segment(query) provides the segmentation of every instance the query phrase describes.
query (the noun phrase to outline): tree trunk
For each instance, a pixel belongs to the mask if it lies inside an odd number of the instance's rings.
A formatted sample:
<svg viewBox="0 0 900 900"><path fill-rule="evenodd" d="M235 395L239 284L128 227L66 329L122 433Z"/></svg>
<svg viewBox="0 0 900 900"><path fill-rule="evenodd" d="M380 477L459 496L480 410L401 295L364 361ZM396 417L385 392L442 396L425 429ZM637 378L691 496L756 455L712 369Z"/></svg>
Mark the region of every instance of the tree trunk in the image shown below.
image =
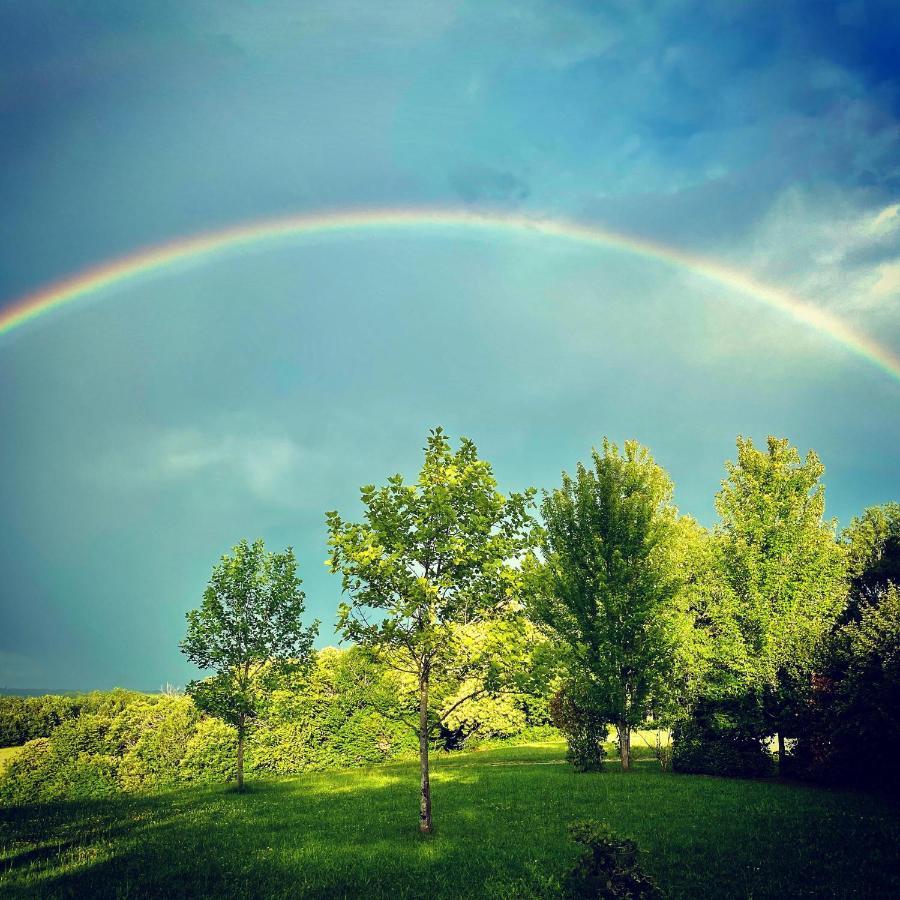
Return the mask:
<svg viewBox="0 0 900 900"><path fill-rule="evenodd" d="M783 775L785 771L785 742L783 733L779 730L777 734L778 748L778 770L780 775Z"/></svg>
<svg viewBox="0 0 900 900"><path fill-rule="evenodd" d="M432 833L431 799L429 773L429 740L427 714L429 685L429 673L426 665L421 674L419 682L419 739L421 782L420 809L420 832L424 834Z"/></svg>
<svg viewBox="0 0 900 900"><path fill-rule="evenodd" d="M237 772L237 790L242 793L244 789L244 732L242 728L238 730Z"/></svg>
<svg viewBox="0 0 900 900"><path fill-rule="evenodd" d="M624 723L620 723L617 727L619 743L621 766L623 771L628 771L630 768L630 727Z"/></svg>

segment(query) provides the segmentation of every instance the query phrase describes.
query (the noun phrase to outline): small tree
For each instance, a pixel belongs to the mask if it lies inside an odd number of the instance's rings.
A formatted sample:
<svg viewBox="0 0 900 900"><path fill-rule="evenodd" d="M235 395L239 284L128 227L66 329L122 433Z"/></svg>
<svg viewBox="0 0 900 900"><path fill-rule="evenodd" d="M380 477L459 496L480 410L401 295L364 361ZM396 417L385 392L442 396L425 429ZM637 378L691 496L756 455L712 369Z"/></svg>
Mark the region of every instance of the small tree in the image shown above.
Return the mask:
<svg viewBox="0 0 900 900"><path fill-rule="evenodd" d="M835 524L824 519L824 488L820 481L824 468L812 450L803 461L787 440L769 437L766 450L757 449L749 438L737 438L738 461L726 463L727 476L715 501L722 522L716 532L725 589L723 596L730 607L734 627L715 652L728 660L725 668L738 675L738 684L744 689L766 695L774 730L778 734L780 760L784 759L784 734L799 698L806 692L818 643L830 630L846 596L846 554L835 538Z"/></svg>
<svg viewBox="0 0 900 900"><path fill-rule="evenodd" d="M420 831L432 832L429 756L429 739L442 720L470 698L497 690L505 673L497 641L477 626L515 616L520 590L520 574L514 563L527 549L534 490L502 496L489 464L479 458L474 443L464 437L455 453L440 427L430 433L425 451L425 462L416 483L407 486L400 475L392 476L385 487L363 486L360 496L366 509L363 523L346 522L334 511L327 514L332 571L342 573L343 589L351 601L340 605L337 626L345 637L375 651L384 661L415 681L421 778ZM477 687L436 712L429 698L433 682L451 677L458 682L475 677Z"/></svg>
<svg viewBox="0 0 900 900"><path fill-rule="evenodd" d="M215 566L200 608L187 612L188 631L180 646L189 660L204 670L214 670L209 678L189 682L186 690L199 709L234 726L238 740L236 768L238 791L244 788L244 743L247 731L257 714L260 691L268 680L287 670L307 664L318 627L317 620L308 628L302 628L301 617L305 609L305 598L292 547L281 553L267 553L260 538L251 545L244 539Z"/></svg>
<svg viewBox="0 0 900 900"><path fill-rule="evenodd" d="M634 441L626 442L622 451L605 439L602 452L592 451L593 468L579 464L574 477L563 472L563 485L548 495L541 506L544 523L542 545L545 565L537 567L534 585L534 612L569 648L575 676L590 684L582 693L601 705L600 711L618 730L622 769L630 768L630 732L647 716L650 700L658 693L673 664L672 604L680 585L673 563L676 511L671 504L672 484L667 474L653 460L647 449Z"/></svg>

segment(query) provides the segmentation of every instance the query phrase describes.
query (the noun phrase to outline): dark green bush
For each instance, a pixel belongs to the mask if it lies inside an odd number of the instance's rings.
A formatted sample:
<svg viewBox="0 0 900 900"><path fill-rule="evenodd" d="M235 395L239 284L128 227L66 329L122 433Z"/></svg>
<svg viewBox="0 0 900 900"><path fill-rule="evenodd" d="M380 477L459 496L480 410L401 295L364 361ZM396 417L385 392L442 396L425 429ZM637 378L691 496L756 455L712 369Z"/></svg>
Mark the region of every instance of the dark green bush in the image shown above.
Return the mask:
<svg viewBox="0 0 900 900"><path fill-rule="evenodd" d="M590 699L589 691L572 684L568 684L558 691L550 700L550 713L553 724L565 737L567 744L567 757L577 771L596 771L601 770L605 752L604 745L608 735L608 726Z"/></svg>
<svg viewBox="0 0 900 900"><path fill-rule="evenodd" d="M676 722L673 733L672 768L678 772L733 776L755 777L770 774L773 769L773 761L766 745L765 730L760 701L755 697L727 700L700 700L694 706L691 718Z"/></svg>
<svg viewBox="0 0 900 900"><path fill-rule="evenodd" d="M571 824L570 831L571 838L582 847L581 853L563 882L564 896L571 898L633 898L637 900L654 900L663 896L654 881L642 869L638 860L638 848L634 841L617 837L606 824L593 821L583 821Z"/></svg>

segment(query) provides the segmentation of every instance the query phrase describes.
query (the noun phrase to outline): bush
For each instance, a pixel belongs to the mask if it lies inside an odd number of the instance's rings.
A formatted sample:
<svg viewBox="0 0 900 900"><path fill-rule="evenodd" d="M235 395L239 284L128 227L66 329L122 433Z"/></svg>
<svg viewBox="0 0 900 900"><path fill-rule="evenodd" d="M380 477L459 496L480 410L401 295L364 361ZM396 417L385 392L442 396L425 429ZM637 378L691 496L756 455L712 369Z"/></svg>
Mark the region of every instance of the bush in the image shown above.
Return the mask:
<svg viewBox="0 0 900 900"><path fill-rule="evenodd" d="M217 719L205 718L199 721L193 734L187 743L184 754L179 763L179 775L183 780L201 783L226 783L235 778L236 769L237 737L235 728Z"/></svg>
<svg viewBox="0 0 900 900"><path fill-rule="evenodd" d="M553 724L565 737L567 744L567 757L577 771L597 771L601 769L605 752L603 745L608 735L608 726L591 702L588 691L569 684L560 689L550 700L550 713Z"/></svg>
<svg viewBox="0 0 900 900"><path fill-rule="evenodd" d="M125 707L111 723L109 733L115 744L115 751L120 754L119 781L124 790L140 790L173 784L181 779L180 764L194 733L199 714L189 698L161 696L144 698Z"/></svg>
<svg viewBox="0 0 900 900"><path fill-rule="evenodd" d="M765 743L765 727L759 714L759 705L756 698L742 698L738 700L701 700L695 704L691 718L676 723L673 732L672 769L684 773L707 774L725 776L762 776L772 773L773 761Z"/></svg>
<svg viewBox="0 0 900 900"><path fill-rule="evenodd" d="M653 879L644 873L638 862L638 848L634 841L616 837L607 825L593 821L582 821L570 825L570 836L584 848L564 881L564 895L570 898L633 898L637 900L654 900L663 896Z"/></svg>
<svg viewBox="0 0 900 900"><path fill-rule="evenodd" d="M821 660L822 673L813 676L802 708L796 744L787 759L787 771L792 775L818 780L875 785L900 792L895 749L900 745L900 623L900 589L892 585L871 602L864 600L857 605L854 619L843 625L832 635Z"/></svg>
<svg viewBox="0 0 900 900"><path fill-rule="evenodd" d="M4 696L0 697L0 746L18 746L35 739L49 737L53 730L64 721L78 716L81 710L81 698L65 696L46 695L37 697Z"/></svg>
<svg viewBox="0 0 900 900"><path fill-rule="evenodd" d="M58 765L47 738L40 738L26 743L21 750L8 765L0 777L0 802L4 805L24 804L38 802L49 793L48 787L58 769Z"/></svg>

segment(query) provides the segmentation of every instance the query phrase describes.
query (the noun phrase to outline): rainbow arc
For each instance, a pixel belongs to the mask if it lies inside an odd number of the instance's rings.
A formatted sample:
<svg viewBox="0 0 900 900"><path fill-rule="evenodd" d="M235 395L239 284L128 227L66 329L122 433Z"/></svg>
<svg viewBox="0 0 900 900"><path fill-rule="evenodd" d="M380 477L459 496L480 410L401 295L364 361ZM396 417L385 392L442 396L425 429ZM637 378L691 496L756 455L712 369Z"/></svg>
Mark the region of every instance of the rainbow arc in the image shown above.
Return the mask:
<svg viewBox="0 0 900 900"><path fill-rule="evenodd" d="M249 222L139 250L133 254L82 271L25 296L0 309L0 334L8 333L67 304L111 290L127 282L161 272L182 262L201 262L229 252L282 239L347 232L398 230L478 230L547 237L601 248L617 250L693 272L722 285L748 299L778 311L824 335L900 381L900 356L839 318L782 289L714 261L663 244L585 224L557 219L537 219L515 214L480 214L441 208L435 209L371 209L292 216Z"/></svg>

